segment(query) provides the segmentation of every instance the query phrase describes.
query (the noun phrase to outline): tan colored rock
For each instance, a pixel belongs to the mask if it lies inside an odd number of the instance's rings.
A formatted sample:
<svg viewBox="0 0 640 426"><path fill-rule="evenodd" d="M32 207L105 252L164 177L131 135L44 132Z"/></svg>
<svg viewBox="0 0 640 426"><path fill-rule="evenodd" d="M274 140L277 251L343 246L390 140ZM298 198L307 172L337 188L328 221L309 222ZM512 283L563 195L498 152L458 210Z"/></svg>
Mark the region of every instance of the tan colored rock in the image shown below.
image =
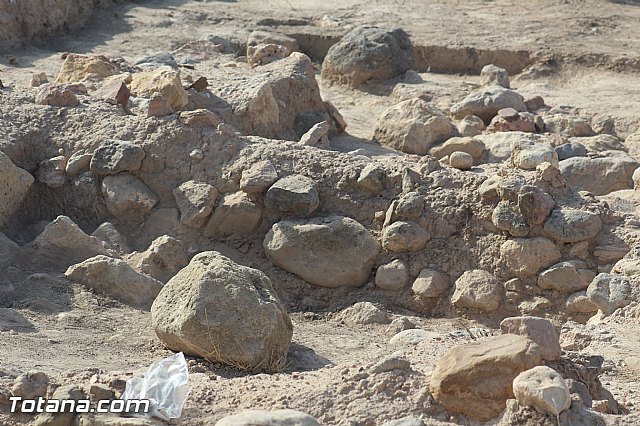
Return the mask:
<svg viewBox="0 0 640 426"><path fill-rule="evenodd" d="M559 249L553 242L546 238L542 237L534 238L517 238L505 241L500 248L500 252L501 260L514 275L520 277L525 277L534 275L541 269L555 263L561 259L561 254Z"/></svg>
<svg viewBox="0 0 640 426"><path fill-rule="evenodd" d="M556 416L571 406L571 398L569 390L563 378L558 372L551 368L546 366L537 366L521 373L513 380L513 391L517 400L521 405L535 407L538 411Z"/></svg>
<svg viewBox="0 0 640 426"><path fill-rule="evenodd" d="M266 160L252 164L249 168L243 170L240 182L240 188L245 192L249 194L256 193L260 193L268 189L272 184L278 180L278 174L274 165L270 161Z"/></svg>
<svg viewBox="0 0 640 426"><path fill-rule="evenodd" d="M199 182L191 180L181 184L181 185L173 190L173 194L181 214L180 221L186 226L197 229L202 227L206 222L214 208L216 200L218 196L218 190L214 187L204 182Z"/></svg>
<svg viewBox="0 0 640 426"><path fill-rule="evenodd" d="M561 349L558 335L553 325L549 320L542 318L530 316L523 316L519 317L509 317L504 319L500 324L500 328L503 334L514 334L526 337L538 344L542 358L548 361L553 361L559 359L561 354Z"/></svg>
<svg viewBox="0 0 640 426"><path fill-rule="evenodd" d="M525 337L507 334L454 347L439 360L431 376L430 389L435 400L447 410L456 413L465 414L477 421L487 421L497 416L505 408L507 399L514 398L512 383L517 375L541 363L541 358L539 346Z"/></svg>
<svg viewBox="0 0 640 426"><path fill-rule="evenodd" d="M443 144L432 147L428 153L438 159L448 156L457 151L464 152L470 155L474 158L480 158L484 152L485 146L483 142L472 137L453 137L446 140Z"/></svg>
<svg viewBox="0 0 640 426"><path fill-rule="evenodd" d="M253 201L243 192L237 192L232 194L228 194L222 197L214 211L205 228L203 233L210 236L239 234L244 235L250 234L259 226L262 214L262 207Z"/></svg>
<svg viewBox="0 0 640 426"><path fill-rule="evenodd" d="M362 285L368 281L371 271L380 249L379 243L368 230L355 220L340 216L329 216L307 220L284 220L275 224L265 237L263 245L267 256L273 263L313 284L330 288L347 286L354 287Z"/></svg>
<svg viewBox="0 0 640 426"><path fill-rule="evenodd" d="M579 291L569 296L565 304L567 311L571 313L585 313L589 314L597 312L598 308L591 300L587 295L585 291Z"/></svg>
<svg viewBox="0 0 640 426"><path fill-rule="evenodd" d="M426 155L431 147L447 140L453 134L453 125L450 119L440 111L420 98L404 101L387 109L377 121L374 133L374 139L380 142L381 144L400 151L412 154Z"/></svg>
<svg viewBox="0 0 640 426"><path fill-rule="evenodd" d="M175 275L162 289L152 306L152 322L156 333L162 342L170 349L205 358L213 362L221 362L246 370L258 368L268 371L276 371L285 367L287 354L293 331L290 319L272 287L270 279L261 271L237 264L219 253L210 251L197 254L188 265Z"/></svg>
<svg viewBox="0 0 640 426"><path fill-rule="evenodd" d="M148 102L147 117L162 117L173 114L174 111L169 101L165 96L158 92L151 94Z"/></svg>
<svg viewBox="0 0 640 426"><path fill-rule="evenodd" d="M395 259L389 263L379 266L376 272L375 281L376 286L382 289L398 291L406 287L409 282L409 267L405 262L399 259Z"/></svg>
<svg viewBox="0 0 640 426"><path fill-rule="evenodd" d="M98 255L78 264L69 267L64 275L70 280L84 285L100 293L108 295L124 303L143 308L149 308L162 287L162 283L148 276L138 273L124 261L106 256Z"/></svg>
<svg viewBox="0 0 640 426"><path fill-rule="evenodd" d="M441 272L429 269L423 269L412 285L412 292L421 300L429 299L441 296L449 287L449 277Z"/></svg>
<svg viewBox="0 0 640 426"><path fill-rule="evenodd" d="M81 172L89 170L90 164L93 154L89 153L80 152L76 152L67 161L65 169L65 173L70 177L74 177L81 173Z"/></svg>
<svg viewBox="0 0 640 426"><path fill-rule="evenodd" d="M386 313L370 302L357 302L342 311L339 315L339 319L343 321L348 325L352 326L356 325L377 324L386 324L390 323L389 317Z"/></svg>
<svg viewBox="0 0 640 426"><path fill-rule="evenodd" d="M49 83L47 76L44 72L40 72L42 73L36 73L32 75L29 84L30 87L38 87L44 84Z"/></svg>
<svg viewBox="0 0 640 426"><path fill-rule="evenodd" d="M329 149L330 145L328 135L330 128L330 124L327 120L314 125L311 129L302 136L300 140L300 143L305 145L314 146L325 149Z"/></svg>
<svg viewBox="0 0 640 426"><path fill-rule="evenodd" d="M168 66L163 66L154 70L140 72L133 75L130 89L132 94L136 96L150 98L155 93L160 93L166 98L170 106L175 110L185 107L188 103L188 98L187 93L182 85L179 72Z"/></svg>
<svg viewBox="0 0 640 426"><path fill-rule="evenodd" d="M102 193L104 197L106 206L110 213L119 218L138 217L142 216L152 210L159 201L158 197L142 182L136 178L128 174L119 174L114 176L107 176L103 179L102 188Z"/></svg>
<svg viewBox="0 0 640 426"><path fill-rule="evenodd" d="M218 116L212 112L208 110L204 109L198 109L191 111L181 111L179 114L179 121L183 124L188 126L201 125L210 127L215 128L222 122Z"/></svg>
<svg viewBox="0 0 640 426"><path fill-rule="evenodd" d="M410 252L420 250L425 247L426 243L430 240L430 234L416 222L410 221L397 221L384 229L382 239L382 244L385 249L395 252Z"/></svg>
<svg viewBox="0 0 640 426"><path fill-rule="evenodd" d="M56 79L56 83L74 83L83 81L87 76L94 75L104 78L117 74L118 71L115 65L110 62L106 57L99 55L93 55L91 56L75 54L68 54L65 59Z"/></svg>
<svg viewBox="0 0 640 426"><path fill-rule="evenodd" d="M566 293L572 293L577 291L586 289L596 275L596 273L588 269L586 262L574 260L556 264L541 273L538 278L538 286L544 290L553 289Z"/></svg>
<svg viewBox="0 0 640 426"><path fill-rule="evenodd" d="M473 164L473 158L469 153L458 151L454 151L449 157L449 163L451 167L461 170L468 170L472 168Z"/></svg>
<svg viewBox="0 0 640 426"><path fill-rule="evenodd" d="M290 426L320 426L319 422L309 415L302 412L289 409L277 409L272 411L264 410L248 410L232 415L225 417L216 423L215 426Z"/></svg>
<svg viewBox="0 0 640 426"><path fill-rule="evenodd" d="M156 238L144 252L131 254L126 260L136 271L147 275L163 283L168 282L177 272L188 264L191 257L186 248L180 241L167 235Z"/></svg>
<svg viewBox="0 0 640 426"><path fill-rule="evenodd" d="M277 44L266 44L262 43L255 46L247 46L247 61L249 65L254 66L265 65L284 58L290 55L289 49L285 46Z"/></svg>
<svg viewBox="0 0 640 426"><path fill-rule="evenodd" d="M33 176L25 170L16 166L7 155L0 151L0 230L4 227L20 206L24 198L33 184L35 180Z"/></svg>
<svg viewBox="0 0 640 426"><path fill-rule="evenodd" d="M45 83L39 87L35 97L36 104L63 107L73 107L78 105L79 101L74 92L65 84Z"/></svg>
<svg viewBox="0 0 640 426"><path fill-rule="evenodd" d="M464 272L456 281L454 293L451 300L454 306L461 308L468 308L479 309L483 311L494 311L499 307L502 300L504 291L502 286L492 274L487 271L478 269Z"/></svg>

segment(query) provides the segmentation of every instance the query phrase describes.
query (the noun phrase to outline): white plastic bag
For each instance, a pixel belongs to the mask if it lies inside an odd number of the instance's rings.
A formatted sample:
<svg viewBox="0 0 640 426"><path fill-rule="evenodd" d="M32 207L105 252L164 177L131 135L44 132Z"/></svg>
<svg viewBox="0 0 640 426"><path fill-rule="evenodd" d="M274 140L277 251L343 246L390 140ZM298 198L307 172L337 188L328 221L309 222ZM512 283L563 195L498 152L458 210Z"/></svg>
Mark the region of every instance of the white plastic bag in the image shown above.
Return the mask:
<svg viewBox="0 0 640 426"><path fill-rule="evenodd" d="M183 406L189 392L188 381L188 367L183 353L179 352L174 355L153 363L143 377L133 377L127 381L125 390L121 396L122 400L139 399L146 399L150 401L150 407L149 414L164 420L168 420L180 417Z"/></svg>

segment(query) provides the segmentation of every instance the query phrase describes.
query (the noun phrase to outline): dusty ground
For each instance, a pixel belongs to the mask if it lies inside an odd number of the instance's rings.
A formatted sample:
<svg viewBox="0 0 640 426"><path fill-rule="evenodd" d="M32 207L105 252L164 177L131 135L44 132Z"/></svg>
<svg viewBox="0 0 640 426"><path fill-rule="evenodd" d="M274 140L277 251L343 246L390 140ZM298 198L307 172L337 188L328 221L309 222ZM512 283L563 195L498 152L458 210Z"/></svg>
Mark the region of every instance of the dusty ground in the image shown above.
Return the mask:
<svg viewBox="0 0 640 426"><path fill-rule="evenodd" d="M459 67L455 59L465 47L486 51L526 51L527 61L515 60L507 53L495 57L525 73L512 75L512 86L524 95L542 95L549 105L572 105L591 114L615 116L619 136L623 136L640 130L640 6L599 1L529 1L524 5L510 1L399 0L393 1L278 0L225 2L170 1L129 3L101 13L81 31L51 39L38 46L0 51L0 79L6 84L25 86L34 72L46 72L51 79L58 72L62 52L90 53L121 56L131 61L146 55L175 48L186 42L211 34L246 36L263 18L308 20L309 26L275 26L282 33L338 36L355 24L366 23L401 26L411 35L416 46L446 46L451 59L450 70L457 74L436 74L421 70L438 107L446 108L463 97L479 80L476 74L458 75L470 62L465 59ZM192 391L179 425L205 425L240 409L289 407L307 412L325 424L372 425L411 414L457 422L432 406L426 388L431 368L448 347L470 338L455 318L423 318L390 303L367 288L360 292L340 291L326 299L326 292L310 292L313 303L303 303L286 296L287 284L275 284L291 312L295 330L286 371L272 376L249 375L211 364L192 361ZM21 332L0 331L0 383L9 384L18 373L35 368L48 372L56 383L81 383L95 375L102 382L143 372L150 363L171 353L162 347L151 329L148 312L139 311L90 293L81 287L56 286L50 277L20 272L16 276L0 277L0 283L24 289L22 298L11 305L32 323ZM640 371L624 363L640 346L637 318L594 325L594 339L584 352L604 355L607 361L603 383L632 413L640 404ZM365 145L376 155L399 155L368 144L376 117L393 102L391 87L370 87L366 92L321 83L323 98L331 100L347 120L349 134L332 141L333 147L344 152ZM420 327L438 334L435 338L414 347L394 348L387 344L391 336L383 325L350 328L336 319L335 312L359 299L380 302L394 316L406 315ZM378 378L367 384L354 373L397 348L404 351L414 370L404 378ZM265 263L258 239L248 253L228 248L231 258L253 258L255 264ZM22 425L28 418L9 416L0 409L0 424ZM388 392L370 394L366 392L382 381ZM488 321L477 326L495 330L497 323ZM17 66L7 65L7 54L17 57ZM552 64L553 72L547 75L543 65Z"/></svg>

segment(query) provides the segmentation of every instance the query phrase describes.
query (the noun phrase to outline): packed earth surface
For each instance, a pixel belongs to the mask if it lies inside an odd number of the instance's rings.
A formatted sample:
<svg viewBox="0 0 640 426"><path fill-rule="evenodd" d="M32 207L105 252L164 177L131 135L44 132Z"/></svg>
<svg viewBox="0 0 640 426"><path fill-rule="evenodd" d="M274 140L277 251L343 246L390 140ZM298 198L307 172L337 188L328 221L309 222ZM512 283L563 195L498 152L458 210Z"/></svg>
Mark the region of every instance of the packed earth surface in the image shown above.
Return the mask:
<svg viewBox="0 0 640 426"><path fill-rule="evenodd" d="M640 425L640 12L639 1L379 0L147 1L0 0L0 425L267 425L271 426L570 425ZM183 352L189 392L179 415L167 408L180 394L152 399L155 416L138 413L29 413L16 398L117 400L158 361Z"/></svg>

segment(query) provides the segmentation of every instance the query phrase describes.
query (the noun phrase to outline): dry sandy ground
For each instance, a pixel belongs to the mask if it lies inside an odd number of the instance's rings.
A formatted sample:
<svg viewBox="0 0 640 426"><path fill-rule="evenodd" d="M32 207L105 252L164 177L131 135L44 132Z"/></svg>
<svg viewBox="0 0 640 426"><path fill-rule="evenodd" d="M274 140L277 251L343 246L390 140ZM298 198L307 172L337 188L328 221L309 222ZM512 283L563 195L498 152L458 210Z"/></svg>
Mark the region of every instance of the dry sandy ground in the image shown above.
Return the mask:
<svg viewBox="0 0 640 426"><path fill-rule="evenodd" d="M513 86L524 95L542 95L549 105L573 105L587 112L614 116L621 136L640 130L640 7L601 1L564 0L516 2L512 1L398 0L393 1L311 0L273 0L226 2L204 2L171 0L131 4L100 14L84 31L50 40L41 47L0 53L0 80L15 86L26 85L33 73L44 71L53 78L61 63L61 52L91 53L122 56L131 61L160 51L171 50L184 43L210 34L246 36L262 18L304 18L316 26L275 28L288 33L340 34L355 24L368 23L400 26L409 31L416 45L494 50L527 51L533 64L553 57L563 66L550 76L533 72L512 78ZM287 371L273 376L243 374L220 366L192 361L192 393L178 425L204 425L243 408L289 407L308 412L325 424L373 425L406 415L427 413L444 421L452 420L431 406L426 387L430 371L439 356L453 345L469 339L456 319L419 318L390 305L386 307L394 316L407 315L419 326L438 335L416 346L390 347L386 325L350 328L336 320L334 312L356 300L367 300L370 296L366 288L357 292L339 291L328 300L318 302L313 312L295 307L299 305L282 294L291 309L295 330ZM150 315L94 295L80 287L55 286L56 277L37 275L9 277L13 285L30 289L14 305L34 326L21 332L0 332L0 383L8 384L12 375L34 368L48 372L55 383L88 383L91 377L101 382L142 372L154 361L171 353L162 348L150 327ZM640 404L640 373L624 362L640 345L636 318L594 326L590 332L595 336L584 352L604 355L607 360L604 384L632 411ZM348 120L350 137L332 141L336 149L353 149L372 136L375 118L392 102L390 87L359 91L338 87L328 87L321 82L324 98L331 100ZM438 106L445 108L464 96L479 78L472 75L422 73ZM412 363L413 371L400 378L383 376L366 379L357 375L359 369L396 350L402 350ZM23 424L28 418L10 417L0 410L0 424ZM9 53L17 57L18 66L7 66L6 57ZM495 322L478 326L495 330ZM310 298L318 297L310 287Z"/></svg>

